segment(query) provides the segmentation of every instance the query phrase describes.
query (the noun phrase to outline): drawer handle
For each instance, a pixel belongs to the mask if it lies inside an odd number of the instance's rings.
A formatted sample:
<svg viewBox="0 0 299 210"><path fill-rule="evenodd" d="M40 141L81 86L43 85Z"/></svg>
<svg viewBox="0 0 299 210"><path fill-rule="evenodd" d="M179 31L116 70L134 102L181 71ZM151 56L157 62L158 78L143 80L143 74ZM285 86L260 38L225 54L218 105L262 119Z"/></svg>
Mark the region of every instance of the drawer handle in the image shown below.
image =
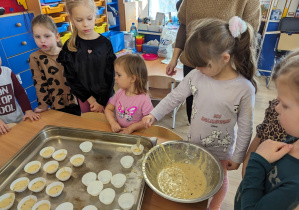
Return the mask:
<svg viewBox="0 0 299 210"><path fill-rule="evenodd" d="M17 28L18 27L21 27L23 25L20 23L16 23Z"/></svg>
<svg viewBox="0 0 299 210"><path fill-rule="evenodd" d="M24 41L23 40L22 45L27 45L27 43L28 42Z"/></svg>

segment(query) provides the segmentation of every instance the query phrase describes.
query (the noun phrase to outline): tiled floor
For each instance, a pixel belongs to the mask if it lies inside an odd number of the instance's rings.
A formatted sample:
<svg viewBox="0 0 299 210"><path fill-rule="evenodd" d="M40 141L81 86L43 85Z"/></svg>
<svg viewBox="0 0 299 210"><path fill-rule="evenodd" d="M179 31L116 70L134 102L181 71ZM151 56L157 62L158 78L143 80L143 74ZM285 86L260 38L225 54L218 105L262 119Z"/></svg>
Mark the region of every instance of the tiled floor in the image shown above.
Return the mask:
<svg viewBox="0 0 299 210"><path fill-rule="evenodd" d="M264 77L259 77L261 78L257 78L258 84L258 91L256 95L255 113L254 122L254 131L255 133L255 128L257 124L261 123L264 117L264 112L268 105L268 101L276 98L276 93L275 84L272 82L269 89L265 87L265 81ZM222 210L232 210L233 208L235 194L241 180L241 176L242 164L237 171L229 171L229 189L227 193L226 197L222 205ZM187 124L187 118L185 109L186 109L184 104L179 110L176 116L176 123L174 131L178 134L185 140L187 139L187 134L189 130L189 126ZM160 121L155 123L171 129L172 121L171 113L166 116ZM254 133L253 137L256 134Z"/></svg>

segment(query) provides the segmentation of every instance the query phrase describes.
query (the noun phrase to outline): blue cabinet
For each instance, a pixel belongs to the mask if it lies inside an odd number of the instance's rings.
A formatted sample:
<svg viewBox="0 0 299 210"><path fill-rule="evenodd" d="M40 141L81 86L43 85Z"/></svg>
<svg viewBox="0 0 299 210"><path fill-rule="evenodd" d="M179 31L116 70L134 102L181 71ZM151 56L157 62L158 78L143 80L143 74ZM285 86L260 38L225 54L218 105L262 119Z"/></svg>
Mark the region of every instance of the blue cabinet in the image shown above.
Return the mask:
<svg viewBox="0 0 299 210"><path fill-rule="evenodd" d="M0 33L0 54L2 61L2 65L11 68L14 73L16 74L19 79L21 84L24 88L27 94L33 109L37 107L37 98L35 88L33 85L32 75L29 66L29 55L38 49L34 41L31 31L31 21L33 17L33 13L26 14L20 13L14 13L16 14L0 16L0 24L1 28Z"/></svg>

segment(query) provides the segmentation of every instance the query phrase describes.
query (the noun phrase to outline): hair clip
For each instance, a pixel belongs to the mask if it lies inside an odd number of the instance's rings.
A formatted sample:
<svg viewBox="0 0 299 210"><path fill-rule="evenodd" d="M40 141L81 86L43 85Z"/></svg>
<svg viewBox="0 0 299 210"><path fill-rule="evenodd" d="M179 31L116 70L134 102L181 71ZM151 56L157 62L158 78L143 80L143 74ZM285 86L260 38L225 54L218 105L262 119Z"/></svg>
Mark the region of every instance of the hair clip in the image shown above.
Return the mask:
<svg viewBox="0 0 299 210"><path fill-rule="evenodd" d="M229 29L233 37L235 38L242 34L243 33L247 30L247 27L246 22L239 17L237 16L232 17L229 21Z"/></svg>

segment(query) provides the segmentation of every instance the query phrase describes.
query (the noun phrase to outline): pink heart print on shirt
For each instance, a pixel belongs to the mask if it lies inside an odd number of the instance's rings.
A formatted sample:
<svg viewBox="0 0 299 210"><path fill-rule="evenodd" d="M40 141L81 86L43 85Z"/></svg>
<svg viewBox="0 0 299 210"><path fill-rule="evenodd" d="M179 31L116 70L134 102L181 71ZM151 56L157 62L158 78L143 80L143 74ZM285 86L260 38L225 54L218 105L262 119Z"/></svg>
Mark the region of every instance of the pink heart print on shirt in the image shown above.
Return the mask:
<svg viewBox="0 0 299 210"><path fill-rule="evenodd" d="M92 50L87 50L90 55L92 52Z"/></svg>

